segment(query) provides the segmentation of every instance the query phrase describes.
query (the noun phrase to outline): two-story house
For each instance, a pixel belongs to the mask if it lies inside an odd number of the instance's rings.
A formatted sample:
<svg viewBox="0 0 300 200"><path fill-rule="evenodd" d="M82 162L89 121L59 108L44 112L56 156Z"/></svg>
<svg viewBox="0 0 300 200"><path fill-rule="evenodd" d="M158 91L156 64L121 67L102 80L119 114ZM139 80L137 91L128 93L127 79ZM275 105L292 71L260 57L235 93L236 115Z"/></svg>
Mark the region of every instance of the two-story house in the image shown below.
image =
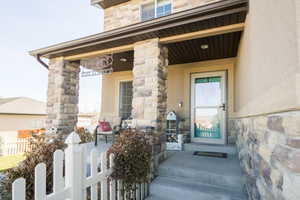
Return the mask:
<svg viewBox="0 0 300 200"><path fill-rule="evenodd" d="M49 69L47 127L58 127L61 134L68 134L76 124L78 109L78 90L80 65L101 72L107 72L102 75L102 103L101 118L125 118L132 117L135 127L154 126L156 131L156 144L155 153L157 160L163 160L165 153L165 135L166 113L173 110L184 120L183 125L192 144L237 145L241 164L247 175L247 189L251 199L280 199L293 200L300 199L299 187L300 183L300 111L299 85L300 59L300 2L296 0L277 1L271 0L190 0L92 0L92 4L104 9L104 32L29 52ZM110 58L109 65L98 64L106 58ZM50 59L49 65L42 62L41 57Z"/></svg>

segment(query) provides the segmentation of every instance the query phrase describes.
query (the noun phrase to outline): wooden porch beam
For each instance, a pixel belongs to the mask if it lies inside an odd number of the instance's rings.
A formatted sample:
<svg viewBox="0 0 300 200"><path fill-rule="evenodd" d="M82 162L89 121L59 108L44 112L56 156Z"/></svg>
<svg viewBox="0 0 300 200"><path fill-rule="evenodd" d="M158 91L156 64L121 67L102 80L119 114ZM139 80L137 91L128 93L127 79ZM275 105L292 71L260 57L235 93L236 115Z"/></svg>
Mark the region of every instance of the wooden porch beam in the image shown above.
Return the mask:
<svg viewBox="0 0 300 200"><path fill-rule="evenodd" d="M70 61L80 60L80 59L93 57L103 55L115 53L119 53L128 51L133 50L134 46L134 44L129 44L131 45L127 45L111 48L95 51L84 53L76 55L68 56L64 57L65 60Z"/></svg>
<svg viewBox="0 0 300 200"><path fill-rule="evenodd" d="M238 23L240 24L236 24L218 27L205 30L198 31L189 33L172 36L163 38L160 39L160 43L165 44L173 43L188 40L202 38L219 35L229 33L241 31L244 29L245 24L243 23Z"/></svg>
<svg viewBox="0 0 300 200"><path fill-rule="evenodd" d="M159 39L160 43L165 44L173 43L178 42L194 39L203 38L218 35L235 32L242 31L244 28L245 24L243 23L238 23L240 24L236 24L218 27L216 28L212 28L207 30L203 30L189 33L172 36L161 38ZM128 45L120 46L107 49L94 51L65 57L65 60L70 61L80 60L80 59L98 56L107 54L118 53L129 51L134 49L134 44L130 44Z"/></svg>

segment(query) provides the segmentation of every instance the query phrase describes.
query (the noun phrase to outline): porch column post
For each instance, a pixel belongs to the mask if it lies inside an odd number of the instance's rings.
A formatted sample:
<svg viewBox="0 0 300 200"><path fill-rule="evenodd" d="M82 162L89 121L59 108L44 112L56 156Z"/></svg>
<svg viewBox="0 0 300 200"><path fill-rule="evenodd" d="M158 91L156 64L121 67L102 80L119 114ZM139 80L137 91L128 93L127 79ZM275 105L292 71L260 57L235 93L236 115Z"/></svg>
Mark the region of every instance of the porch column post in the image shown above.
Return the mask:
<svg viewBox="0 0 300 200"><path fill-rule="evenodd" d="M79 76L80 68L79 64L75 63L71 63L64 61L64 59L60 57L60 58L51 59L49 66L48 82L47 103L47 112L46 129L53 128L57 128L57 135L54 136L64 139L69 134L73 131L77 123L78 107L79 85Z"/></svg>
<svg viewBox="0 0 300 200"><path fill-rule="evenodd" d="M132 108L133 106L132 114L134 122L137 128L143 128L149 126L155 127L153 138L154 153L156 160L156 164L165 157L165 141L166 141L164 132L165 122L165 118L167 107L167 94L166 81L167 75L168 55L168 49L160 44L157 38L136 43L134 47L134 56L133 79L133 95Z"/></svg>

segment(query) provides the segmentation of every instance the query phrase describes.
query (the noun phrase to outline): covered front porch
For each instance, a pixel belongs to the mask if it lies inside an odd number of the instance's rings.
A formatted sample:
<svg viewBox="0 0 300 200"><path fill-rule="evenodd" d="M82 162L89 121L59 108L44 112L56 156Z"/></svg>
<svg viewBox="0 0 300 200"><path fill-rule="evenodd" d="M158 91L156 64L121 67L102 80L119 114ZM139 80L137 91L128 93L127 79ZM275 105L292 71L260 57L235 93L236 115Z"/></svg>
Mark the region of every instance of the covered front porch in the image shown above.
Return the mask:
<svg viewBox="0 0 300 200"><path fill-rule="evenodd" d="M132 118L136 127L152 126L156 128L158 132L164 132L166 112L175 111L182 120L181 130L190 131L189 138L193 138L192 129L194 129L192 120L197 120L193 112L198 109L198 92L209 87L213 88L213 96L203 96L204 99L211 99L213 105L200 105L204 110L212 106L221 106L223 111L222 117L224 121L222 129L224 133L222 144L227 144L230 140L230 135L226 130L226 118L233 116L234 112L234 67L247 9L247 1L224 1L182 12L115 30L110 31L78 40L64 43L47 48L34 51L30 54L40 57L50 58L49 73L48 97L47 108L48 113L47 128L56 127L61 135L68 134L77 123L80 65L88 62L87 67L101 73L105 72L102 77L102 103L101 118ZM113 59L111 63L100 68L91 64L108 55ZM217 85L210 80L217 76ZM215 86L219 87L223 91L214 91Z"/></svg>
<svg viewBox="0 0 300 200"><path fill-rule="evenodd" d="M208 172L200 167L196 174L200 174L199 178L191 181L189 176L184 180L198 183L201 188L201 180L210 180L213 187L217 187L220 193L224 184L229 184L232 177L236 181L233 190L239 193L239 198L243 200L243 183L240 170L234 145L236 136L228 132L228 119L234 116L234 95L235 63L247 11L247 1L242 0L220 1L211 5L200 7L141 23L110 31L36 51L31 53L39 58L45 57L50 59L49 72L48 98L47 105L47 128L57 128L57 133L63 138L73 130L77 122L80 66L86 67L102 74L102 91L100 119L108 120L114 125L122 119L130 119L133 128L142 129L149 127L154 127L153 143L154 165L156 175L164 176L164 166L172 166L176 168L172 177L180 177L189 171L189 166L181 166L179 162L190 163L193 171L195 165L200 165L204 162L209 163L206 167L227 164L230 169L222 171L226 174L221 176L220 168L215 170L220 174L211 173L213 176L201 175ZM179 119L177 134L183 135L185 145L182 152L170 153L166 151L166 131L167 125L166 114L174 110ZM202 158L198 156L193 156L193 151L203 151L227 153L229 158ZM102 61L106 58L112 59L99 67L98 60ZM213 183L219 178L225 181L220 185ZM221 196L221 199L231 199L230 195ZM163 197L149 197L156 199L167 199ZM232 190L224 189L223 193L227 193Z"/></svg>

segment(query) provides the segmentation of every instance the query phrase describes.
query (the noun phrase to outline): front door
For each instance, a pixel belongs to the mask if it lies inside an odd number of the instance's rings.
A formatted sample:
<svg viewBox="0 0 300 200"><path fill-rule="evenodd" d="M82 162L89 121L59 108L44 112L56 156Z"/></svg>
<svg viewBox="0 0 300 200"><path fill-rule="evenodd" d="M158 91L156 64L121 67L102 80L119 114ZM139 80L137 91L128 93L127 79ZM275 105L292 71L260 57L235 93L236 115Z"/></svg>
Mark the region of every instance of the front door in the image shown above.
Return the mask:
<svg viewBox="0 0 300 200"><path fill-rule="evenodd" d="M225 144L227 140L226 139L226 110L227 106L226 97L226 71L221 71L217 72L202 73L192 74L191 79L191 136L192 142L196 142L218 144Z"/></svg>

